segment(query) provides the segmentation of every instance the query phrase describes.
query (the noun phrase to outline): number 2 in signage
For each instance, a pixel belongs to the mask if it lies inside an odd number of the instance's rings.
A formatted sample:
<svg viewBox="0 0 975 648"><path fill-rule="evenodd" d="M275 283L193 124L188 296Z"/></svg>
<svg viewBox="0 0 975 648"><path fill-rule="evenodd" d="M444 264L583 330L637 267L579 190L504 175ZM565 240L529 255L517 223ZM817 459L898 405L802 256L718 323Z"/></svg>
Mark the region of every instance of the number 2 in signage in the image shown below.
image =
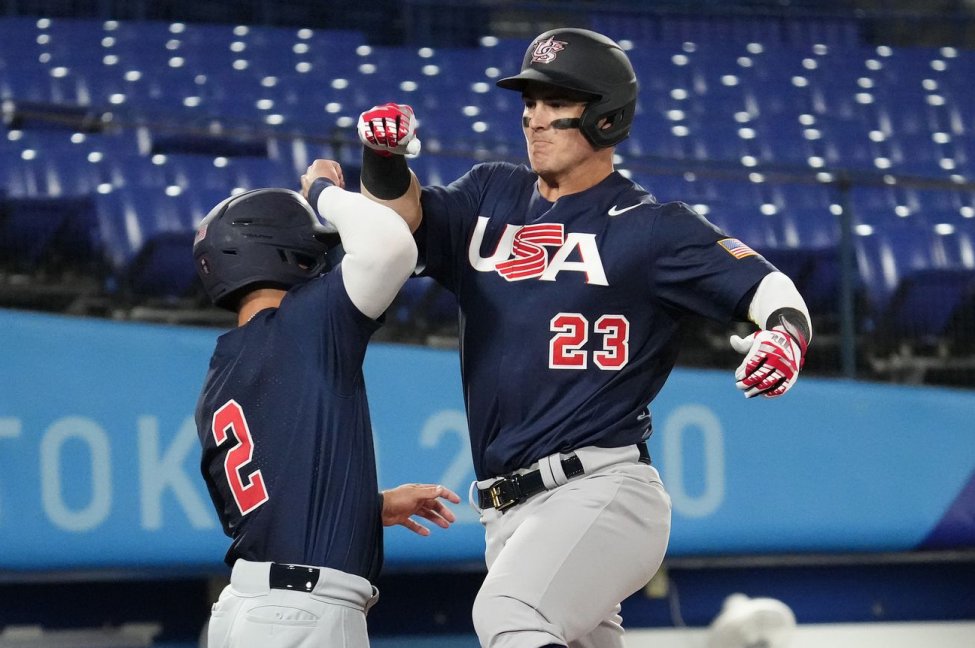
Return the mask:
<svg viewBox="0 0 975 648"><path fill-rule="evenodd" d="M587 369L589 353L583 349L589 339L589 323L586 317L578 313L559 313L550 321L550 330L556 334L549 340L549 369ZM602 370L619 370L628 363L629 321L623 315L602 315L595 323L592 328L593 333L601 335L601 349L592 352L592 358L595 365Z"/></svg>
<svg viewBox="0 0 975 648"><path fill-rule="evenodd" d="M244 477L240 473L253 460L254 445L248 425L241 406L234 400L229 400L214 413L212 421L212 433L217 446L224 445L231 434L238 442L226 452L224 463L224 468L230 489L241 514L245 515L265 503L269 498L260 469L255 470Z"/></svg>

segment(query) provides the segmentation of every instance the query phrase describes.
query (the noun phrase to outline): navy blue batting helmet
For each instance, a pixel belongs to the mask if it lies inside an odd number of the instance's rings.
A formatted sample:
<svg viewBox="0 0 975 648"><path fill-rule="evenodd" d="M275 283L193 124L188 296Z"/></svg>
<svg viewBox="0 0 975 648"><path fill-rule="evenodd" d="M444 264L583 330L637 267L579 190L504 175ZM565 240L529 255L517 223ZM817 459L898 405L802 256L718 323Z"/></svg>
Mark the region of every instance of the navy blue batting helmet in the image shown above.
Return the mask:
<svg viewBox="0 0 975 648"><path fill-rule="evenodd" d="M265 287L288 289L322 274L328 267L326 256L335 235L328 235L309 203L298 193L289 189L270 188L253 190L225 199L213 208L200 224L194 241L193 252L196 269L206 292L216 306L236 311L238 298L244 290Z"/></svg>
<svg viewBox="0 0 975 648"><path fill-rule="evenodd" d="M633 121L638 94L638 82L631 63L619 44L604 35L586 29L570 28L558 28L543 33L536 37L527 50L522 63L522 70L518 75L501 79L496 83L499 87L523 92L528 83L537 82L574 91L590 98L580 119L579 128L588 141L597 149L616 145L628 136Z"/></svg>

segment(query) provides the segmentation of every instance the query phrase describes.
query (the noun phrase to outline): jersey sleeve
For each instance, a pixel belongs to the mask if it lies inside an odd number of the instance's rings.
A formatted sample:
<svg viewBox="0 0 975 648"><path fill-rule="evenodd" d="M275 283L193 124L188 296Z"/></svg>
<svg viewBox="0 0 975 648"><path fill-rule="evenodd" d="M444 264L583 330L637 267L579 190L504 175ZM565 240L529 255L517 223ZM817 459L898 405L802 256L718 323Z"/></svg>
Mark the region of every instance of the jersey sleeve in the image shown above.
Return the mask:
<svg viewBox="0 0 975 648"><path fill-rule="evenodd" d="M682 203L669 203L662 206L651 230L652 261L649 268L650 280L655 295L668 306L723 322L733 320L739 303L765 276L776 269L745 243L726 234Z"/></svg>
<svg viewBox="0 0 975 648"><path fill-rule="evenodd" d="M481 164L474 167L464 175L447 186L430 186L422 188L421 201L423 216L421 224L415 233L419 256L417 266L419 273L433 278L450 289L454 289L458 279L458 261L462 256L456 252L465 247L472 222L476 219L487 178L491 171L492 165Z"/></svg>
<svg viewBox="0 0 975 648"><path fill-rule="evenodd" d="M362 313L349 296L344 284L342 264L330 273L291 290L279 310L279 317L285 319L285 325L293 331L294 338L299 344L308 346L304 352L318 355L329 383L338 395L351 395L362 381L362 367L369 339L381 327L381 322L373 319Z"/></svg>

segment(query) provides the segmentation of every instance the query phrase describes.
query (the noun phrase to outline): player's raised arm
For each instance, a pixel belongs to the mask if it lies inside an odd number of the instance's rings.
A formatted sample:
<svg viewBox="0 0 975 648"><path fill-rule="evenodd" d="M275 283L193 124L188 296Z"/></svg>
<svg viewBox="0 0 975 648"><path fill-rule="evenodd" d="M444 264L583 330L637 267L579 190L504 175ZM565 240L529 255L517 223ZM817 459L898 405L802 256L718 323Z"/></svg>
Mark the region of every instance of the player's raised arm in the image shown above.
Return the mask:
<svg viewBox="0 0 975 648"><path fill-rule="evenodd" d="M409 226L411 231L415 231L422 220L419 181L409 168L405 157L418 155L421 147L416 131L417 122L411 106L389 103L371 108L360 115L357 128L360 139L364 143L361 176L361 189L363 194L377 202L388 206L398 213Z"/></svg>
<svg viewBox="0 0 975 648"><path fill-rule="evenodd" d="M394 211L359 194L344 190L344 183L338 163L331 160L316 160L301 178L303 192L324 222L323 226L339 232L345 253L342 263L344 284L351 300L362 313L375 319L385 311L415 267L417 256L417 248L409 229Z"/></svg>
<svg viewBox="0 0 975 648"><path fill-rule="evenodd" d="M746 355L735 374L737 387L749 398L760 394L766 397L774 397L782 395L792 387L804 362L807 348L812 336L812 325L806 305L791 279L781 272L772 272L764 278L758 287L749 307L749 318L762 329L743 338L733 335L730 341L735 350Z"/></svg>

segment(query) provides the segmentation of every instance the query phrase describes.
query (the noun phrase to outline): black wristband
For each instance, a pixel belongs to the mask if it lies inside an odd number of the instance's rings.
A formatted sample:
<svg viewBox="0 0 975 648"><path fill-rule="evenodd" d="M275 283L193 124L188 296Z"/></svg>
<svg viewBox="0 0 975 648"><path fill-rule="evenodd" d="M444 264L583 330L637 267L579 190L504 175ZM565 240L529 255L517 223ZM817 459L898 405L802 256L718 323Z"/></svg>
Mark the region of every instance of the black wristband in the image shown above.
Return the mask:
<svg viewBox="0 0 975 648"><path fill-rule="evenodd" d="M765 329L770 329L777 326L783 327L796 341L804 353L810 339L810 325L805 315L800 311L794 308L787 307L778 309L771 314L766 322Z"/></svg>
<svg viewBox="0 0 975 648"><path fill-rule="evenodd" d="M410 186L412 177L404 155L395 155L384 156L370 148L363 146L361 177L361 184L374 196L382 200L391 200L401 197L406 193Z"/></svg>
<svg viewBox="0 0 975 648"><path fill-rule="evenodd" d="M321 194L325 189L332 186L337 186L331 180L325 177L317 177L311 184L308 191L308 200L313 209L317 212L318 210L318 201Z"/></svg>

